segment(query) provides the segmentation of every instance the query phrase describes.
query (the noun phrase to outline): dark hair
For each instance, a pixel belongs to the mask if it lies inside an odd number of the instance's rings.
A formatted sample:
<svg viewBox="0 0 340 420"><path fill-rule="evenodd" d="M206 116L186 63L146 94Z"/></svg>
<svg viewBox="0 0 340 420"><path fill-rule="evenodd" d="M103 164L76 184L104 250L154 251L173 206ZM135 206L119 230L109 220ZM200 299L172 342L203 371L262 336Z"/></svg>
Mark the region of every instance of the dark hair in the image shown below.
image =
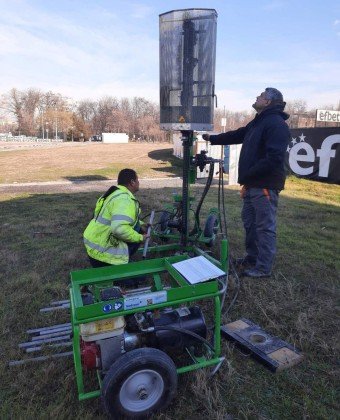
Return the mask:
<svg viewBox="0 0 340 420"><path fill-rule="evenodd" d="M130 169L124 169L119 172L117 182L120 185L126 186L133 180L137 180L137 174L134 170Z"/></svg>

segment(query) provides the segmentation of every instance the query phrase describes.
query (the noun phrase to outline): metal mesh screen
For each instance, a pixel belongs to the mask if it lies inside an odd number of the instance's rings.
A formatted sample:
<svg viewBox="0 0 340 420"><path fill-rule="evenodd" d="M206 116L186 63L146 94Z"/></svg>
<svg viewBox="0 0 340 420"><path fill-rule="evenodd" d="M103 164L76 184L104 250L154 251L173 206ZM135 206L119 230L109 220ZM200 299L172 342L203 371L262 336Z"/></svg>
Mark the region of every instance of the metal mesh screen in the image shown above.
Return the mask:
<svg viewBox="0 0 340 420"><path fill-rule="evenodd" d="M216 32L217 12L213 9L187 9L168 12L160 15L160 128L171 130L185 130L208 131L213 129L214 91L215 76Z"/></svg>

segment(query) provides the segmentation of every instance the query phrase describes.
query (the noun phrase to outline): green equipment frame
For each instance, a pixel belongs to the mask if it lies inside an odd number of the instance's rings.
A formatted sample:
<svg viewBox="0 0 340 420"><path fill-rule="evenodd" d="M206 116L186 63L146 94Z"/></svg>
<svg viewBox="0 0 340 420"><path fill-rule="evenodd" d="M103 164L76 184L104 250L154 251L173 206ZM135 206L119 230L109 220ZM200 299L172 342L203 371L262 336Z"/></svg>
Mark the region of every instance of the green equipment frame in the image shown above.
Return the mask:
<svg viewBox="0 0 340 420"><path fill-rule="evenodd" d="M214 304L214 338L213 351L209 346L205 356L196 357L187 347L192 363L185 366L177 367L177 373L179 374L210 366L221 364L225 357L220 357L221 291L218 286L218 279L213 279L203 283L191 284L171 265L177 262L185 260L193 256L203 255L224 271L228 270L226 265L228 252L227 240L223 240L221 246L221 261L214 259L195 246L183 248L179 244L177 248L185 252L180 255L150 259L117 266L111 266L93 269L87 269L71 272L70 298L71 302L71 316L73 335L73 352L79 400L84 400L100 396L101 392L102 379L98 370L98 389L85 391L84 374L81 363L80 344L80 326L87 323L146 311L151 311L167 307L177 307L185 303L211 299ZM133 307L128 307L127 298L121 298L104 301L99 301L85 306L82 299L81 291L84 286L92 287L95 292L95 297L99 298L100 289L111 285L120 280L129 279L145 275L152 276L151 288L146 305ZM172 244L149 248L149 252L157 253L170 250L176 250L176 245ZM170 286L165 287L162 276L166 278Z"/></svg>

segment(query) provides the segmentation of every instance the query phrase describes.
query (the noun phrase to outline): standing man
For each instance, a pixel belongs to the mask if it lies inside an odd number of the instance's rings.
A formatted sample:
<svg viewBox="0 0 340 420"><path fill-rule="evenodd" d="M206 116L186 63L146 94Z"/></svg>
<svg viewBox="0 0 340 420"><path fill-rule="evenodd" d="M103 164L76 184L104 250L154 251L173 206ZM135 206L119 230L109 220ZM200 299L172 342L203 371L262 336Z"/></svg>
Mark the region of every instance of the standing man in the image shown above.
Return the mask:
<svg viewBox="0 0 340 420"><path fill-rule="evenodd" d="M279 192L284 188L285 180L284 159L286 149L291 137L288 126L285 121L290 117L283 111L285 106L281 92L274 88L267 88L257 98L253 106L257 113L254 119L245 126L238 129L217 135L204 134L203 139L210 141L212 145L219 145L242 144L239 162L238 182L242 185L241 195L243 199L242 219L245 230L245 240L246 256L236 262L246 268L243 275L255 278L270 277L276 251L276 215Z"/></svg>
<svg viewBox="0 0 340 420"><path fill-rule="evenodd" d="M90 260L91 266L96 267L124 264L128 263L130 256L137 251L140 243L146 240L147 236L145 227L140 225L139 217L140 211L140 205L134 195L139 189L139 182L138 177L135 171L131 169L124 169L119 172L117 181L118 185L110 187L108 191L97 200L93 218L87 227L84 232L84 244Z"/></svg>

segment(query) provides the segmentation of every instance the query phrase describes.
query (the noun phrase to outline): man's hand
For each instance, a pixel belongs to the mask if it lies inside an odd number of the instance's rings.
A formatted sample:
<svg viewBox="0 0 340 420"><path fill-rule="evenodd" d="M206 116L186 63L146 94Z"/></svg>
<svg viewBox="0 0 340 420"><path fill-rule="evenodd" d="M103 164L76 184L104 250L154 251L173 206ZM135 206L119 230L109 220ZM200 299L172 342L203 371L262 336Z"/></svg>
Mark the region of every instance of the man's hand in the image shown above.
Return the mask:
<svg viewBox="0 0 340 420"><path fill-rule="evenodd" d="M150 223L146 223L148 224L144 224L140 226L140 233L145 234L143 233L147 233L149 227L151 226Z"/></svg>
<svg viewBox="0 0 340 420"><path fill-rule="evenodd" d="M151 236L146 233L144 233L143 236L143 242L144 242L149 238L151 238L149 237Z"/></svg>
<svg viewBox="0 0 340 420"><path fill-rule="evenodd" d="M209 141L210 137L210 134L206 133L202 135L203 140L208 141Z"/></svg>

